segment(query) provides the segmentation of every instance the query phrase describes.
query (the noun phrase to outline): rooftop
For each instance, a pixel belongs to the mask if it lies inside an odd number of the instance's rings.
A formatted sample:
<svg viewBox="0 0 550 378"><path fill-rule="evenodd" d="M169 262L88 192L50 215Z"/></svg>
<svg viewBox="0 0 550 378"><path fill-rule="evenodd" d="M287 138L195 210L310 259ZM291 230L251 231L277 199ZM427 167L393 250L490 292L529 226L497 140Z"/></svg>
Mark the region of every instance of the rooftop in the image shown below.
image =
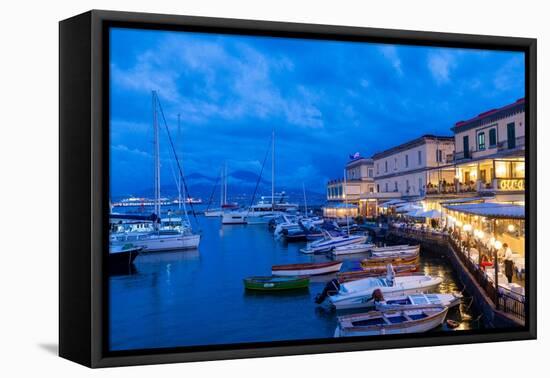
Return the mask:
<svg viewBox="0 0 550 378"><path fill-rule="evenodd" d="M450 142L454 143L454 136L438 136L430 134L425 134L420 137L380 152L376 153L372 156L372 159L378 159L392 155L396 153L410 149L417 146L425 144L429 141L446 142Z"/></svg>
<svg viewBox="0 0 550 378"><path fill-rule="evenodd" d="M499 108L493 109L483 112L479 114L475 117L468 120L464 120L456 122L454 126L450 129L454 132L464 131L487 123L491 123L503 118L508 117L514 114L525 111L525 98L521 98L513 103L504 106Z"/></svg>

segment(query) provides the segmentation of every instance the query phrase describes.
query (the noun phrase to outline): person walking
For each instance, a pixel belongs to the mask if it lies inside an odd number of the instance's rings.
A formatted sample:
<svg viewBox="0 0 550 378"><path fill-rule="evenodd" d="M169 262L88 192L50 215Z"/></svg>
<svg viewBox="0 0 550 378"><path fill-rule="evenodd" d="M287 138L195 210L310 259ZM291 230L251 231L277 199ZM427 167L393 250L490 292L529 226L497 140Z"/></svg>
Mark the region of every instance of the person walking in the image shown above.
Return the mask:
<svg viewBox="0 0 550 378"><path fill-rule="evenodd" d="M503 247L505 252L504 257L504 265L505 275L507 278L509 283L512 283L513 271L513 261L512 257L513 253L511 249L506 242L505 244L504 242Z"/></svg>

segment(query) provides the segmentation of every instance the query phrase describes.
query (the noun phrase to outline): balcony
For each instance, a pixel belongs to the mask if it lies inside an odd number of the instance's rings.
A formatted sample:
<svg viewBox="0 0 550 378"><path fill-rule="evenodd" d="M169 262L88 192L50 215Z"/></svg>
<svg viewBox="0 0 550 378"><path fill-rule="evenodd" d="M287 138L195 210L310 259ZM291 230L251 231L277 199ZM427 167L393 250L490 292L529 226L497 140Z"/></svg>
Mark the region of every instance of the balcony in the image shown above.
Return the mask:
<svg viewBox="0 0 550 378"><path fill-rule="evenodd" d="M488 146L483 149L475 149L473 148L468 151L460 151L454 153L454 161L469 160L469 159L492 155L492 154L505 151L509 151L520 150L525 148L525 136L515 138L515 143L511 149L509 145L508 140L501 141L497 143L497 145Z"/></svg>
<svg viewBox="0 0 550 378"><path fill-rule="evenodd" d="M525 137L524 136L515 138L515 143L514 143L512 148L510 148L508 141L509 140L505 140L498 143L497 148L499 152L507 150L524 149L525 147Z"/></svg>

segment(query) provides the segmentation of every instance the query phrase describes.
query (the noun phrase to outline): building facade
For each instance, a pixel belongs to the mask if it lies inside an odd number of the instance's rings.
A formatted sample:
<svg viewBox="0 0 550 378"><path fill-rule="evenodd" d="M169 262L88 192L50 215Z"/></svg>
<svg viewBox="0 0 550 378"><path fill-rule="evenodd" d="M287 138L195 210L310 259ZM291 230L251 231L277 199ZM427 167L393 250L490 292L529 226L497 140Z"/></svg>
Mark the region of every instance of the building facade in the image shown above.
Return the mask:
<svg viewBox="0 0 550 378"><path fill-rule="evenodd" d="M331 209L338 209L338 214L344 214L346 212L356 215L370 216L366 204L360 201L361 196L367 193L374 193L375 189L373 161L369 158L358 157L352 159L346 164L345 171L346 178L341 178L329 181L327 188L327 199L329 203L326 208L325 214L337 214L331 211ZM351 206L346 207L339 205L346 202Z"/></svg>
<svg viewBox="0 0 550 378"><path fill-rule="evenodd" d="M470 120L457 122L453 128L456 150L454 159L459 192L475 192L484 196L495 195L498 202L524 202L525 174L525 102L523 98L514 103L482 113Z"/></svg>
<svg viewBox="0 0 550 378"><path fill-rule="evenodd" d="M444 191L444 187L452 187L454 180L453 158L454 154L454 137L425 135L418 138L373 155L373 162L375 171L374 175L377 193L394 193L396 197L409 198L416 197L421 198L425 196L435 188L440 192Z"/></svg>

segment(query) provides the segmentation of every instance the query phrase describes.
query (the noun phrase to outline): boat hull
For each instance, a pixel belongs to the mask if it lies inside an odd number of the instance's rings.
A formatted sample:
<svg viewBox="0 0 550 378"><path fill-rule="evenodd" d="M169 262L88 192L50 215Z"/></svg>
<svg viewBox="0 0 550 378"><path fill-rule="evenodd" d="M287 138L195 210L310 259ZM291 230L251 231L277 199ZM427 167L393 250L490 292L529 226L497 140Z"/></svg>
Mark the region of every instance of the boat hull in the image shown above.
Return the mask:
<svg viewBox="0 0 550 378"><path fill-rule="evenodd" d="M309 287L309 277L293 277L251 277L244 279L244 285L247 290L270 291L293 290L300 289L304 289Z"/></svg>
<svg viewBox="0 0 550 378"><path fill-rule="evenodd" d="M371 336L380 335L404 334L417 333L421 333L429 331L441 325L445 320L448 311L448 307L442 307L434 311L429 313L429 315L417 320L409 320L402 323L392 324L379 324L364 326L358 326L354 325L366 320L371 319L377 315L378 311L374 311L370 313L354 315L347 317L343 317L339 318L337 327L334 336L339 337ZM425 311L420 310L397 311L396 316L404 316ZM388 314L390 311L384 311L383 314ZM428 307L427 311L430 311Z"/></svg>
<svg viewBox="0 0 550 378"><path fill-rule="evenodd" d="M123 238L123 240L113 241L109 244L113 246L120 246L131 242L134 246L143 248L143 253L167 251L175 251L191 249L197 249L200 243L200 235L181 235L177 234L175 235L154 235L137 237L135 239L131 237Z"/></svg>
<svg viewBox="0 0 550 378"><path fill-rule="evenodd" d="M225 225L238 225L247 224L247 217L241 214L230 214L224 213L222 216L222 224Z"/></svg>
<svg viewBox="0 0 550 378"><path fill-rule="evenodd" d="M331 304L338 310L352 309L370 307L374 307L375 305L373 297L373 292L378 289L381 291L384 297L406 296L413 294L428 293L437 288L442 281L442 279L438 277L432 278L429 280L421 280L419 276L419 280L415 283L411 282L407 284L397 284L393 286L369 286L363 290L347 293L340 293L336 295L328 297ZM349 283L359 282L361 280L357 280Z"/></svg>
<svg viewBox="0 0 550 378"><path fill-rule="evenodd" d="M366 242L368 236L352 236L343 239L335 240L327 240L323 242L313 242L312 245L308 245L306 248L300 249L301 252L307 254L319 253L324 252L328 252L334 249L334 248L354 244L361 244Z"/></svg>
<svg viewBox="0 0 550 378"><path fill-rule="evenodd" d="M332 263L306 264L296 264L273 266L272 269L272 275L277 276L305 276L320 275L332 273L339 271L343 263L341 262L330 262Z"/></svg>
<svg viewBox="0 0 550 378"><path fill-rule="evenodd" d="M363 270L346 272L339 273L337 277L340 283L343 283L365 278L386 275L387 273L387 266L383 265L384 266L378 266L363 268ZM411 264L409 265L401 265L393 266L394 271L397 275L408 274L418 271L418 264Z"/></svg>
<svg viewBox="0 0 550 378"><path fill-rule="evenodd" d="M348 255L352 254L365 253L370 251L374 245L372 244L352 244L352 245L340 247L336 247L331 251L332 255L338 256L343 255Z"/></svg>

